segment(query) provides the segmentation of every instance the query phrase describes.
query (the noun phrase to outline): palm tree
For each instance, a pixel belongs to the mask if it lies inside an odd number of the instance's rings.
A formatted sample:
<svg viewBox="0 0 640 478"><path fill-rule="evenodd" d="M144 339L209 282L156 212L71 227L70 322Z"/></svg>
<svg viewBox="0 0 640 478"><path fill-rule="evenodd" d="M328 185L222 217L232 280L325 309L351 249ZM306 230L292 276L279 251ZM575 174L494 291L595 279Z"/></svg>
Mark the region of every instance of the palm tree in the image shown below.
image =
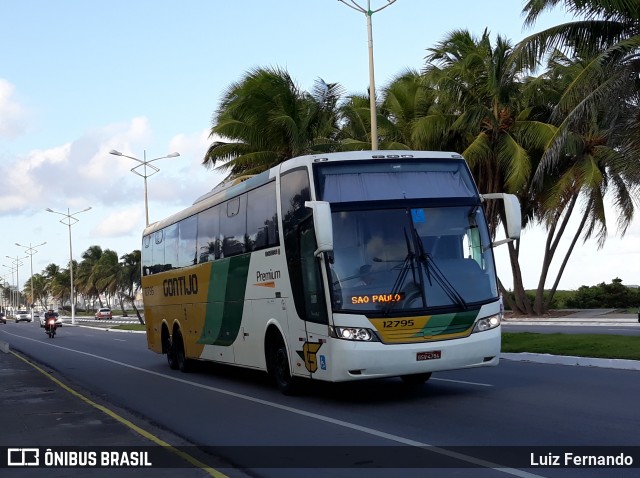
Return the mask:
<svg viewBox="0 0 640 478"><path fill-rule="evenodd" d="M109 297L119 297L120 287L120 265L118 261L118 256L116 252L110 249L106 249L95 264L91 275L94 281L99 297L103 295L107 298L107 306L111 307ZM123 312L124 314L124 307L122 307Z"/></svg>
<svg viewBox="0 0 640 478"><path fill-rule="evenodd" d="M426 117L414 134L424 144L439 144L442 149L461 151L468 162L481 193L506 192L516 194L525 205L531 201L529 186L536 159L531 153L543 150L555 130L528 101L527 86L533 83L525 81L525 71L514 58L511 43L499 36L494 47L486 30L480 38L473 37L467 30L453 32L429 51L424 77L436 94L439 113ZM519 242L508 244L514 280L515 302L510 304L514 309L531 312L531 306L526 297L518 262ZM490 202L486 207L490 227L494 236L500 220L500 211ZM502 284L501 288L507 300L511 300ZM529 216L525 215L525 225Z"/></svg>
<svg viewBox="0 0 640 478"><path fill-rule="evenodd" d="M432 126L424 123L432 116L434 105L434 92L426 86L421 74L415 70L407 69L392 80L389 85L384 88L382 93L383 99L378 120L379 129L381 138L381 149L406 149L423 150L430 149L430 145L425 141L421 141L424 137L421 133Z"/></svg>
<svg viewBox="0 0 640 478"><path fill-rule="evenodd" d="M231 177L261 173L285 160L299 155L330 150L336 146L335 138L337 127L336 105L342 89L338 84L329 84L320 80L314 91L315 96L300 89L286 71L277 68L251 70L238 82L231 85L227 90L216 113L211 131L211 137L218 136L225 140L212 142L203 160L205 166L229 172Z"/></svg>
<svg viewBox="0 0 640 478"><path fill-rule="evenodd" d="M572 58L588 58L589 60L580 73L566 89L556 105L555 112L557 118L563 119L545 154L543 168L552 168L554 163L561 160L564 145L573 126L579 124L590 115L592 107L605 109L614 116L629 106L636 109L638 105L640 64L640 2L625 0L529 0L522 11L526 13L525 26L533 25L544 10L561 5L578 19L542 31L529 36L518 45L517 52L525 63L532 67L536 66L544 57L557 50L567 53ZM626 152L632 158L637 158L640 148L640 117L633 115L628 119L621 138L621 150ZM633 161L632 165L636 170L640 168L638 161Z"/></svg>
<svg viewBox="0 0 640 478"><path fill-rule="evenodd" d="M135 303L136 296L141 286L141 250L135 250L120 257L121 262L120 275L120 281L122 293L125 298L130 301L141 324L145 323Z"/></svg>
<svg viewBox="0 0 640 478"><path fill-rule="evenodd" d="M537 186L542 189L550 176L559 178L554 186L546 191L548 196L538 212L548 231L542 274L539 281L534 308L539 314L549 306L574 246L581 235L584 241L595 235L600 247L604 244L608 231L604 205L606 195L612 196L619 230L622 236L634 217L633 199L638 194L640 182L640 164L636 159L640 150L640 118L637 113L640 96L640 85L637 79L640 72L640 4L636 2L600 0L531 0L525 5L526 24L531 25L544 10L562 3L567 11L584 18L551 28L530 36L521 42L516 51L528 65L534 66L546 55L549 59L548 73L562 88L552 107L552 118L558 122L558 129L550 139L535 176ZM548 268L568 221L580 199L582 203L581 220L549 294L543 299L544 287Z"/></svg>
<svg viewBox="0 0 640 478"><path fill-rule="evenodd" d="M102 248L99 246L95 245L88 248L82 255L82 260L74 270L76 271L75 278L75 285L79 291L87 298L93 300L97 299L101 308L103 305L99 290L96 283L97 279L95 273L95 267L103 253Z"/></svg>
<svg viewBox="0 0 640 478"><path fill-rule="evenodd" d="M583 121L572 125L567 131L562 155L559 160L552 163L541 161L536 174L542 184L537 190L539 195L536 217L547 228L547 240L544 250L544 257L534 305L536 313L541 314L547 309L552 300L569 258L580 235L586 240L595 235L600 245L604 244L607 233L607 219L604 206L606 194L610 194L615 198L614 207L617 213L619 226L623 231L629 226L634 214L633 198L638 182L618 144L620 126L626 122L626 116L619 113L614 115L611 108L593 105L588 116L583 115ZM550 56L547 70L542 81L551 86L546 90L556 92L550 98L563 95L567 88L575 88L575 80L581 77L585 68L589 68L590 60L568 57L558 50ZM550 265L557 251L559 240L567 231L567 223L582 203L582 209L580 222L551 289L545 298L545 285Z"/></svg>
<svg viewBox="0 0 640 478"><path fill-rule="evenodd" d="M341 120L340 137L341 149L347 151L354 151L371 149L370 106L369 97L362 95L350 95L339 107Z"/></svg>

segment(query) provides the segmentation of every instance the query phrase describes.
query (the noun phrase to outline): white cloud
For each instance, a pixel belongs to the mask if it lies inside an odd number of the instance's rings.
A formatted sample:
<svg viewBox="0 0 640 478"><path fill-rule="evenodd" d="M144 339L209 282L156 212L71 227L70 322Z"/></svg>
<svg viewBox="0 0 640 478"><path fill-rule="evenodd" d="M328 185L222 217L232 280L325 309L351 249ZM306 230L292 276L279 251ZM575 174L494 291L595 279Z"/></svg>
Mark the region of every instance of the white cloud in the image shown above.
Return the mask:
<svg viewBox="0 0 640 478"><path fill-rule="evenodd" d="M135 206L127 209L113 211L107 214L91 231L92 235L102 237L116 237L139 233L139 228L144 212L142 208Z"/></svg>
<svg viewBox="0 0 640 478"><path fill-rule="evenodd" d="M0 78L0 137L11 138L15 138L23 134L26 128L27 113L25 108L13 99L14 86L5 79Z"/></svg>

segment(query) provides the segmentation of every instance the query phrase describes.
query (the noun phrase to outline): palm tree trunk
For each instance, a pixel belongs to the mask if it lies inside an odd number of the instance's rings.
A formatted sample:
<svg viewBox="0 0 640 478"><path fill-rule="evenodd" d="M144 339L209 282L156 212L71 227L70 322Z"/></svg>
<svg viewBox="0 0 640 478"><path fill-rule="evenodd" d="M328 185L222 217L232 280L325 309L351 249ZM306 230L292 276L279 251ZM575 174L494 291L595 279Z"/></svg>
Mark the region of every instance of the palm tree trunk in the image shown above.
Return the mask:
<svg viewBox="0 0 640 478"><path fill-rule="evenodd" d="M571 255L577 241L580 236L588 218L589 212L589 208L585 208L585 213L584 213L580 224L574 236L562 263L557 275L553 286L549 293L544 305L545 310L547 310L552 301L556 291L565 268Z"/></svg>
<svg viewBox="0 0 640 478"><path fill-rule="evenodd" d="M550 227L548 232L540 278L536 292L536 296L534 304L534 310L536 314L543 315L546 311L544 295L544 288L548 274L548 271L560 241L565 231L573 211L578 198L578 194L574 194L571 199L566 209L558 231L556 232L559 216L557 216L555 222Z"/></svg>
<svg viewBox="0 0 640 478"><path fill-rule="evenodd" d="M135 297L131 299L132 306L135 312L140 323L140 324L144 325L145 323L145 322L140 313L138 309L135 304Z"/></svg>

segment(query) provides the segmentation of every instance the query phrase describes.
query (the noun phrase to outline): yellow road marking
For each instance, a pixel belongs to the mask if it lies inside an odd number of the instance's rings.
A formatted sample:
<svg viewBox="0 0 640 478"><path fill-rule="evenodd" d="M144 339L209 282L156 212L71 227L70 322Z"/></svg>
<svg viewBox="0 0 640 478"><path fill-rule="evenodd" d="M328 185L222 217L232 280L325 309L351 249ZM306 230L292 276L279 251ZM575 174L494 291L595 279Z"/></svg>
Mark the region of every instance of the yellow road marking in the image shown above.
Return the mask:
<svg viewBox="0 0 640 478"><path fill-rule="evenodd" d="M165 448L196 467L201 469L210 475L216 478L229 478L228 476L209 466L201 462L192 456L172 446L168 443L138 426L109 409L91 400L63 383L35 364L13 351L9 352L31 366L65 390L118 421L136 432L145 438Z"/></svg>

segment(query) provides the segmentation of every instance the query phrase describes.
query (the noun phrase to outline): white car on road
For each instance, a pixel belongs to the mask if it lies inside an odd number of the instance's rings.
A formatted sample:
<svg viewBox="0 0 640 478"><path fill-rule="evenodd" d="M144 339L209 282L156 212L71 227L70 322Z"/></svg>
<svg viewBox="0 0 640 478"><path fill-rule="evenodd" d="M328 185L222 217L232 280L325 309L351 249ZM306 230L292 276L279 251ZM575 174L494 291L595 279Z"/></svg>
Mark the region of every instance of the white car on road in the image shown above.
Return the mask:
<svg viewBox="0 0 640 478"><path fill-rule="evenodd" d="M17 310L14 317L16 323L24 321L25 322L32 322L32 318L30 313L26 310Z"/></svg>

